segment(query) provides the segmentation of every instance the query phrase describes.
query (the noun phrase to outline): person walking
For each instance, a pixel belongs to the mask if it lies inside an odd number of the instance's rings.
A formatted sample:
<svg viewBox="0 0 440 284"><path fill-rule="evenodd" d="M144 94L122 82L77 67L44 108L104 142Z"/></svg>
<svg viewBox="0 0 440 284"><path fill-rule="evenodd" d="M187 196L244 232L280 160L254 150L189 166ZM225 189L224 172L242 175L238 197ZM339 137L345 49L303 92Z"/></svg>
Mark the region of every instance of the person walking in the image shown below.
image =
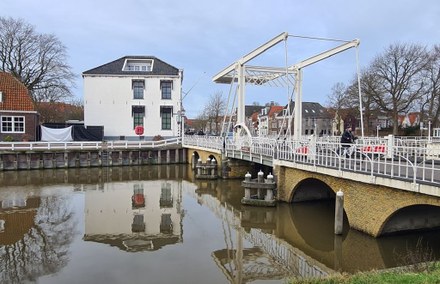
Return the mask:
<svg viewBox="0 0 440 284"><path fill-rule="evenodd" d="M350 157L353 151L351 148L354 143L354 142L357 138L353 135L351 126L348 126L343 133L340 140L341 146L341 153L347 157Z"/></svg>

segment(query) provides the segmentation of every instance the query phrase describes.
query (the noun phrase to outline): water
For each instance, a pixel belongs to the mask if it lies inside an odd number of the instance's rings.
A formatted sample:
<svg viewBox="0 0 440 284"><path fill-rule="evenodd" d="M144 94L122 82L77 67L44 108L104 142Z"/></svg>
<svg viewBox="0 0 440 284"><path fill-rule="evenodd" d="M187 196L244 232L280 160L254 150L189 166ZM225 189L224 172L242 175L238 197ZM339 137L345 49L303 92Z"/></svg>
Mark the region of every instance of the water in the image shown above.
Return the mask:
<svg viewBox="0 0 440 284"><path fill-rule="evenodd" d="M410 260L440 258L439 232L415 233L376 239L347 228L341 237L333 235L334 204L330 201L287 204L282 202L275 208L265 208L242 206L240 200L244 193L239 180L195 181L189 167L183 166L134 167L8 172L0 172L0 198L1 202L0 221L0 283L236 283L283 283L291 277L310 277L324 275L338 271L352 272L387 268L407 264Z"/></svg>

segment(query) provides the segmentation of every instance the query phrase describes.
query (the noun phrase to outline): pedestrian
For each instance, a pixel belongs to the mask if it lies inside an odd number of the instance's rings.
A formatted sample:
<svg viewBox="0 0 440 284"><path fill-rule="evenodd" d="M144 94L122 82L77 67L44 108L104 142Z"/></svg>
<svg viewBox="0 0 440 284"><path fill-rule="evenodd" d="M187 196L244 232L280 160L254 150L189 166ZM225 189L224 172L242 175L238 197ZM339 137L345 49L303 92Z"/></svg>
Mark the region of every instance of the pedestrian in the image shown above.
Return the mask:
<svg viewBox="0 0 440 284"><path fill-rule="evenodd" d="M351 126L348 126L343 133L340 140L341 146L342 154L348 157L351 156L352 152L352 149L350 148L357 138L353 135Z"/></svg>

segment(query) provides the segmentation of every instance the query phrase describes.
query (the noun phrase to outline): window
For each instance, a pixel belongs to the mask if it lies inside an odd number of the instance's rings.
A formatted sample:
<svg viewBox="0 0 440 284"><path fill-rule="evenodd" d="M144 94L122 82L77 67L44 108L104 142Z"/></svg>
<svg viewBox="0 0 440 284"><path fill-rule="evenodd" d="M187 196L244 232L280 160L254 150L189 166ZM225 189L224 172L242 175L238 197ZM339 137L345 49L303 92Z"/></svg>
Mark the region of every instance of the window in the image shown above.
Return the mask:
<svg viewBox="0 0 440 284"><path fill-rule="evenodd" d="M143 106L132 106L133 125L133 129L137 126L144 126L145 107Z"/></svg>
<svg viewBox="0 0 440 284"><path fill-rule="evenodd" d="M133 217L132 228L132 232L145 232L145 228L146 226L144 220L144 215L143 215L139 213L135 213Z"/></svg>
<svg viewBox="0 0 440 284"><path fill-rule="evenodd" d="M161 118L162 130L171 130L171 121L172 111L172 107L161 107L161 112L160 110Z"/></svg>
<svg viewBox="0 0 440 284"><path fill-rule="evenodd" d="M173 229L171 217L171 214L163 214L161 215L160 232L166 234L171 234Z"/></svg>
<svg viewBox="0 0 440 284"><path fill-rule="evenodd" d="M24 116L2 116L1 119L1 131L4 133L24 133L25 125L25 123Z"/></svg>
<svg viewBox="0 0 440 284"><path fill-rule="evenodd" d="M161 85L162 99L171 99L172 81L161 81Z"/></svg>
<svg viewBox="0 0 440 284"><path fill-rule="evenodd" d="M135 99L143 99L144 97L144 86L145 88L144 80L134 80L132 81L133 97Z"/></svg>
<svg viewBox="0 0 440 284"><path fill-rule="evenodd" d="M169 183L162 183L161 187L160 206L162 208L172 208L173 206L173 201L171 188L171 184Z"/></svg>
<svg viewBox="0 0 440 284"><path fill-rule="evenodd" d="M142 71L147 72L152 71L154 60L150 59L126 59L123 66L123 71Z"/></svg>

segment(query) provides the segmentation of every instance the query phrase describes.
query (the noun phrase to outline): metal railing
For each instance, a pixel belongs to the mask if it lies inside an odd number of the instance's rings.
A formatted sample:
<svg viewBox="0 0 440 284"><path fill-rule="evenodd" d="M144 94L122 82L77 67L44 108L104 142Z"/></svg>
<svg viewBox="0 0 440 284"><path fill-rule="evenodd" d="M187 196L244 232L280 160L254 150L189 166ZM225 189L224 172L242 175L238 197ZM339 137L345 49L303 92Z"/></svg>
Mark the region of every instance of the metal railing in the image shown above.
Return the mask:
<svg viewBox="0 0 440 284"><path fill-rule="evenodd" d="M372 177L378 176L403 180L416 184L423 183L434 185L440 185L440 143L435 143L431 141L420 139L415 140L407 139L396 139L392 136L383 138L370 138L358 139L355 144L347 145L340 145L339 139L319 138L314 137L297 140L290 140L254 137L250 138L236 138L235 140L227 138L223 141L221 137L199 137L195 136L190 140L185 140L185 144L219 150L223 149L226 154L241 151L249 157L260 155L273 160L281 160L309 165L365 174Z"/></svg>
<svg viewBox="0 0 440 284"><path fill-rule="evenodd" d="M135 149L142 149L157 148L181 144L181 138L179 137L156 141L112 141L102 142L103 141L92 142L85 141L61 142L0 142L0 151L34 151L57 150L91 150L95 149L97 150L104 149L108 150Z"/></svg>
<svg viewBox="0 0 440 284"><path fill-rule="evenodd" d="M194 135L193 135L185 135L183 141L183 145L186 145L199 147L216 150L223 150L224 141L223 137L217 136Z"/></svg>

